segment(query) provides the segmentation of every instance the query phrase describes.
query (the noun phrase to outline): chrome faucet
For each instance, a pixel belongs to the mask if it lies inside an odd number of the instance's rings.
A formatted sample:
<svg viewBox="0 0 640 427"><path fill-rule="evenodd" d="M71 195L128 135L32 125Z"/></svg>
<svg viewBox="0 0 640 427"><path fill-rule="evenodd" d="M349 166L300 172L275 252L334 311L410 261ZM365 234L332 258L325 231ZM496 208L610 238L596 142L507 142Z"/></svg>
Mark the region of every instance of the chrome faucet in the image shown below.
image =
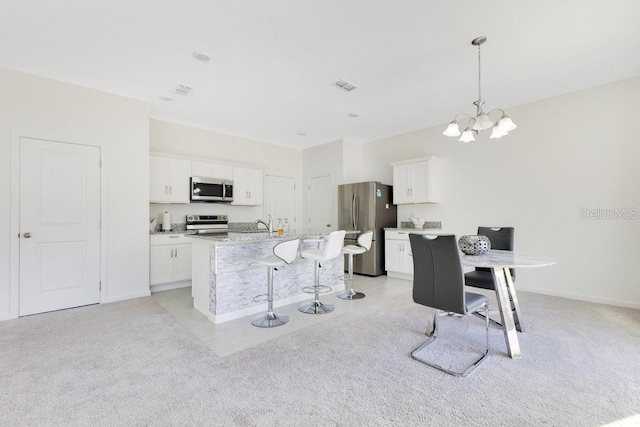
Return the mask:
<svg viewBox="0 0 640 427"><path fill-rule="evenodd" d="M268 216L269 218L268 223L266 223L261 219L257 219L259 220L255 221L255 224L260 224L260 223L266 226L268 230L269 236L270 237L272 237L273 227L272 217L269 213Z"/></svg>

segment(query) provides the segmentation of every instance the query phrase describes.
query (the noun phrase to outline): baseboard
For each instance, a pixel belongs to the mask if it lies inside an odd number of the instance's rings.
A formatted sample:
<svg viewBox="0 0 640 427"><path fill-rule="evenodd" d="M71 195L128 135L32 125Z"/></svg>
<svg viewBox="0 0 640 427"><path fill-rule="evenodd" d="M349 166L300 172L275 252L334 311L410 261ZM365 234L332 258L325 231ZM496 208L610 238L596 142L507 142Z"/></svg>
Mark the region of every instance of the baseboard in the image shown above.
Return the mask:
<svg viewBox="0 0 640 427"><path fill-rule="evenodd" d="M147 297L151 294L149 290L145 291L131 294L122 295L115 297L108 298L104 301L101 301L101 303L108 303L125 300L144 297Z"/></svg>
<svg viewBox="0 0 640 427"><path fill-rule="evenodd" d="M150 291L151 293L163 291L183 288L190 287L192 286L192 282L189 280L190 281L186 281L170 283L150 286Z"/></svg>
<svg viewBox="0 0 640 427"><path fill-rule="evenodd" d="M534 288L530 288L525 286L520 286L516 284L516 291L522 291L565 298L570 299L616 306L636 309L640 309L640 302L631 302L614 299L598 297L595 297L558 291Z"/></svg>
<svg viewBox="0 0 640 427"><path fill-rule="evenodd" d="M395 272L391 271L387 271L387 276L389 277L401 279L406 280L413 280L413 274Z"/></svg>

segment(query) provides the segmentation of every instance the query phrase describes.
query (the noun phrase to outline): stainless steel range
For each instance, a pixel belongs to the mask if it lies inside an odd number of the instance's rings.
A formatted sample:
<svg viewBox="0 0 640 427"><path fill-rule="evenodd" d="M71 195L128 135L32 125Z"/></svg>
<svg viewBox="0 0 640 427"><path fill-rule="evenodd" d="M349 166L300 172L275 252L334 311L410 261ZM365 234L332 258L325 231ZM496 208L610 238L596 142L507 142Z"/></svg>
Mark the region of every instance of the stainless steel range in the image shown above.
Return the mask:
<svg viewBox="0 0 640 427"><path fill-rule="evenodd" d="M228 215L186 215L186 228L188 232L194 232L197 234L214 234L222 236L226 236L228 231Z"/></svg>

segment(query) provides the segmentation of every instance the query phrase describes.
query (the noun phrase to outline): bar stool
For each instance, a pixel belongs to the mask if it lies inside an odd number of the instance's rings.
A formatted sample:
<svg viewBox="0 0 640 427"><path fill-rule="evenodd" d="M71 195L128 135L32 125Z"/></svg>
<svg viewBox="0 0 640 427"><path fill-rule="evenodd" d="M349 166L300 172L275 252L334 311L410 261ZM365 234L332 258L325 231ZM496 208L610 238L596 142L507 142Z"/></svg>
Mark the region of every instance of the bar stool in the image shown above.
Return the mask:
<svg viewBox="0 0 640 427"><path fill-rule="evenodd" d="M370 230L363 233L357 238L357 245L348 245L343 247L342 254L348 255L348 263L349 285L345 291L338 294L337 296L342 299L348 300L361 299L365 297L365 293L357 292L353 289L353 261L354 255L365 254L370 248L372 243L373 231Z"/></svg>
<svg viewBox="0 0 640 427"><path fill-rule="evenodd" d="M314 267L315 271L313 291L314 295L314 302L304 304L299 307L299 311L309 314L325 314L334 310L336 306L329 304L324 304L319 301L320 287L319 281L321 262L328 261L341 256L341 249L343 245L346 232L343 230L331 232L327 237L324 249L310 249L302 250L301 254L302 258L314 260ZM322 287L330 289L327 285Z"/></svg>
<svg viewBox="0 0 640 427"><path fill-rule="evenodd" d="M277 314L273 312L273 272L277 267L281 267L287 264L291 264L295 259L297 255L300 239L295 239L279 243L273 248L273 255L256 260L251 264L259 264L267 267L268 275L268 291L267 295L268 309L266 314L256 316L251 321L253 326L266 328L275 327L283 325L289 321L289 316L282 314Z"/></svg>

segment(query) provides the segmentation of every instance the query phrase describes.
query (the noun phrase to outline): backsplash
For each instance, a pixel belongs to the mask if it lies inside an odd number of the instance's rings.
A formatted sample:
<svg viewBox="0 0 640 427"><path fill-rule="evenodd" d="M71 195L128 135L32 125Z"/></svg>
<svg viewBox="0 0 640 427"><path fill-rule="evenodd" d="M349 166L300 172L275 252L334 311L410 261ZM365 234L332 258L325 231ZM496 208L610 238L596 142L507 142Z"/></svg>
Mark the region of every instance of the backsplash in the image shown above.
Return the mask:
<svg viewBox="0 0 640 427"><path fill-rule="evenodd" d="M150 218L157 218L161 224L162 218L162 214L166 211L171 214L171 223L186 223L186 215L228 215L228 222L255 222L256 220L264 217L264 210L263 206L234 206L229 204L219 203L202 203L180 204L157 204L150 204L149 214Z"/></svg>
<svg viewBox="0 0 640 427"><path fill-rule="evenodd" d="M442 229L442 222L440 221L428 221L426 222L425 222L422 228L425 229ZM400 226L400 228L415 228L412 222L410 221L401 221Z"/></svg>

